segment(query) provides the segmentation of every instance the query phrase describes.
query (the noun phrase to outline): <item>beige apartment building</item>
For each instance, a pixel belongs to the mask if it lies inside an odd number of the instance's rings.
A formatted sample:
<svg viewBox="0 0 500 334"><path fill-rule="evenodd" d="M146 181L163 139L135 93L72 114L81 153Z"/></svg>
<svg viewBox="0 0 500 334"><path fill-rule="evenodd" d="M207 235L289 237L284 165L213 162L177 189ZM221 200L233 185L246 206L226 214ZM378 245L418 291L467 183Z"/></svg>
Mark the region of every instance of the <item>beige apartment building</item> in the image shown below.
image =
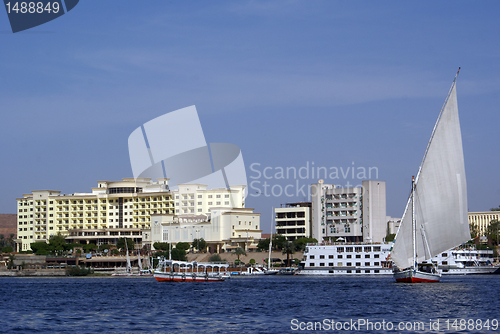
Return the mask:
<svg viewBox="0 0 500 334"><path fill-rule="evenodd" d="M483 212L469 212L468 215L469 226L477 226L479 230L479 235L483 237L486 233L491 221L500 221L500 211L487 211Z"/></svg>
<svg viewBox="0 0 500 334"><path fill-rule="evenodd" d="M302 238L309 238L311 234L311 202L300 202L296 203L288 203L283 205L279 208L274 208L276 226L275 233L285 236L287 240L291 241Z"/></svg>
<svg viewBox="0 0 500 334"><path fill-rule="evenodd" d="M126 178L121 181L99 181L97 187L93 188L91 193L77 193L65 195L55 190L36 190L17 199L17 251L30 250L30 244L39 241L46 241L53 235L60 233L66 236L67 241L72 242L103 244L115 244L118 238L126 237L133 238L138 248L142 247L143 230L150 228L152 215L182 215L196 213L209 219L212 206L230 209L236 207L244 207L244 194L245 186L236 186L229 189L207 189L206 185L197 184L189 185L179 185L179 189L169 190L168 177L154 182L148 178Z"/></svg>

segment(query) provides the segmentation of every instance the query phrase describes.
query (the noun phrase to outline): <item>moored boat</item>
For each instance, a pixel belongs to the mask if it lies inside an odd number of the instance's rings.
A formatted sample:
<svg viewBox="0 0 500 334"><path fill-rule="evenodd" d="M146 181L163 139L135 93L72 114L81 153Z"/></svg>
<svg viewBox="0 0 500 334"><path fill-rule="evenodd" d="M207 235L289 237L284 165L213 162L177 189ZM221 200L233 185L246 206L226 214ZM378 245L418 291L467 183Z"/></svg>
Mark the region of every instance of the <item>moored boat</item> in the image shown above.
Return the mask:
<svg viewBox="0 0 500 334"><path fill-rule="evenodd" d="M229 275L226 270L230 265L223 263L205 263L193 261L191 262L161 259L160 260L157 269L155 269L153 275L157 281L161 282L168 281L174 281L178 282L189 281L223 281L229 277ZM224 268L224 272L220 270Z"/></svg>
<svg viewBox="0 0 500 334"><path fill-rule="evenodd" d="M302 275L323 275L327 276L350 275L392 275L392 262L387 259L389 255L392 243L334 243L332 244L311 244L307 245L301 262L297 274Z"/></svg>
<svg viewBox="0 0 500 334"><path fill-rule="evenodd" d="M500 266L493 264L494 250L479 250L472 246L464 248L455 248L440 254L432 258L432 262L436 263L443 275L464 275L491 274L500 273Z"/></svg>

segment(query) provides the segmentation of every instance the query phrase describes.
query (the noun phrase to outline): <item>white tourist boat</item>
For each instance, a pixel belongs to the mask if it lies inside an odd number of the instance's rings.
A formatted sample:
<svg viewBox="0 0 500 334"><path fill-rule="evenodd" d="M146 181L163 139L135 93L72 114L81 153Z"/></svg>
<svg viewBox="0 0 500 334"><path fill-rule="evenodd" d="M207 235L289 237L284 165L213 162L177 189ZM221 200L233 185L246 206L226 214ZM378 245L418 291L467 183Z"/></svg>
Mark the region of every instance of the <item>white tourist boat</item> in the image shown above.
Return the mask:
<svg viewBox="0 0 500 334"><path fill-rule="evenodd" d="M246 276L255 275L263 275L265 274L265 270L264 272L263 268L256 266L257 267L250 266L252 267L248 267L246 271L242 271L241 270L240 275Z"/></svg>
<svg viewBox="0 0 500 334"><path fill-rule="evenodd" d="M443 275L463 275L486 274L491 274L500 273L500 266L493 264L494 259L493 250L478 250L473 247L468 247L466 248L455 248L442 253L432 258L431 261L435 263Z"/></svg>
<svg viewBox="0 0 500 334"><path fill-rule="evenodd" d="M390 253L392 243L336 243L326 244L310 244L306 246L300 268L295 274L301 275L392 275L392 263L387 259Z"/></svg>
<svg viewBox="0 0 500 334"><path fill-rule="evenodd" d="M159 259L158 267L154 271L153 275L157 281L161 282L168 281L175 281L179 282L184 281L197 281L201 282L206 281L223 281L229 277L229 273L227 272L228 264L224 263L208 263L192 261L193 262L180 261L163 259Z"/></svg>
<svg viewBox="0 0 500 334"><path fill-rule="evenodd" d="M445 251L461 244L470 239L467 208L467 194L462 142L457 106L456 87L457 73L434 128L416 178L412 178L412 189L391 253L391 258L395 266L394 277L397 282L415 283L424 282L439 282L441 275L432 261L428 263L422 263Z"/></svg>

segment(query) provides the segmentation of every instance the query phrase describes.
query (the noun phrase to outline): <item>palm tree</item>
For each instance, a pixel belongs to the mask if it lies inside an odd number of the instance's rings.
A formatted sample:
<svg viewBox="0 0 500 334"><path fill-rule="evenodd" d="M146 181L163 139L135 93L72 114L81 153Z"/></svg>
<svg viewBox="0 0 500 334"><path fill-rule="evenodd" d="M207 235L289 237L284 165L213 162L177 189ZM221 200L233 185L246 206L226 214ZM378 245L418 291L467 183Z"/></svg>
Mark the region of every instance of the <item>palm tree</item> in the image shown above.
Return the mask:
<svg viewBox="0 0 500 334"><path fill-rule="evenodd" d="M242 255L246 255L246 251L241 247L237 247L233 252L237 257L238 263L240 260L240 256Z"/></svg>
<svg viewBox="0 0 500 334"><path fill-rule="evenodd" d="M289 261L290 254L293 254L295 250L294 244L292 242L288 241L282 245L282 254L286 254L287 256L287 266L290 266L290 259Z"/></svg>

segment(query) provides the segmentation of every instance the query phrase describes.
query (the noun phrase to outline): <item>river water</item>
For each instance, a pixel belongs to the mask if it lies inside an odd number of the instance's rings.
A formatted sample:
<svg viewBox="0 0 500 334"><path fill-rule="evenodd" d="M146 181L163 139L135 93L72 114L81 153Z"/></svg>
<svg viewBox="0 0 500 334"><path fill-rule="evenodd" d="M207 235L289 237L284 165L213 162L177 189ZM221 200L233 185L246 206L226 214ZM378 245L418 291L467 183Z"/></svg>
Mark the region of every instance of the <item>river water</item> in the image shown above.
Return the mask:
<svg viewBox="0 0 500 334"><path fill-rule="evenodd" d="M129 278L112 277L56 278L0 278L0 332L7 333L182 333L295 333L299 332L368 333L500 333L499 320L500 275L443 277L440 284L406 284L394 283L392 277L333 277L277 276L234 277L224 282L157 282L153 277Z"/></svg>

